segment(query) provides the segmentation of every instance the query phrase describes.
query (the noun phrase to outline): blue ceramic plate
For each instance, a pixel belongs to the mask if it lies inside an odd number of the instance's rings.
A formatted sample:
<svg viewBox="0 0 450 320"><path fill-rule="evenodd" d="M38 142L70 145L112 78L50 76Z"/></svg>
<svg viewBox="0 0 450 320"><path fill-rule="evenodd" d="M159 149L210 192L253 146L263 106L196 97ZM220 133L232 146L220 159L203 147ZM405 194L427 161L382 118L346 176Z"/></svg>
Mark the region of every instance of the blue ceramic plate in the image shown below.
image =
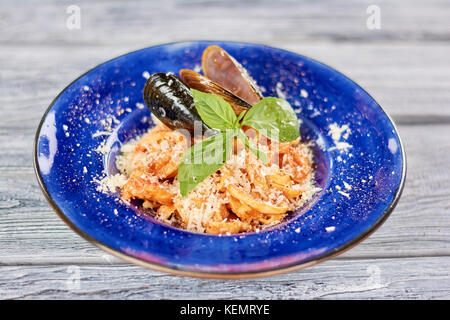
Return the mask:
<svg viewBox="0 0 450 320"><path fill-rule="evenodd" d="M155 269L183 275L223 278L240 278L274 274L312 265L341 253L366 238L384 222L394 208L401 194L406 172L405 154L394 124L374 99L354 82L328 66L298 54L262 45L231 42L181 42L155 46L130 53L104 63L82 75L61 92L45 113L37 131L35 146L35 167L38 179L45 196L60 217L79 234L101 248L126 260ZM181 68L198 69L203 50L210 44L220 45L245 66L251 75L263 89L265 96L284 96L295 109L301 122L301 131L303 139L314 143L317 185L323 189L305 207L295 212L283 224L255 233L221 236L190 233L158 222L134 208L117 201L117 195L99 192L93 180L116 172L114 160L122 144L147 130L152 124L149 110L143 106L142 91L147 75L156 72L178 72ZM98 152L99 148L109 151L105 154Z"/></svg>

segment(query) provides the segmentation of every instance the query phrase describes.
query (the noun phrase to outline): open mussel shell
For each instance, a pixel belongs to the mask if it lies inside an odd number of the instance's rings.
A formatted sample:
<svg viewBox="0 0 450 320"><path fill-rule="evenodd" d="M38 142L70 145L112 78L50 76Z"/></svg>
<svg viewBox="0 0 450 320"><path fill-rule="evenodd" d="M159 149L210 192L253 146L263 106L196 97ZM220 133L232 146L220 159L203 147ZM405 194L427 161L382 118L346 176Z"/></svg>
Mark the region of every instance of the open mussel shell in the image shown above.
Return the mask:
<svg viewBox="0 0 450 320"><path fill-rule="evenodd" d="M180 77L185 84L189 87L193 89L207 93L214 94L222 98L230 104L236 114L237 115L246 110L252 107L252 106L240 98L221 86L215 82L207 78L192 70L186 69L182 69L180 72Z"/></svg>
<svg viewBox="0 0 450 320"><path fill-rule="evenodd" d="M204 50L202 57L202 67L204 75L208 78L242 99L251 105L253 105L260 101L263 97L261 91L242 65L238 62L222 48L215 45L211 45Z"/></svg>
<svg viewBox="0 0 450 320"><path fill-rule="evenodd" d="M149 77L144 87L143 94L144 101L152 113L164 124L172 130L182 129L188 131L192 137L197 133L201 134L205 132L209 129L202 121L195 107L193 98L189 88L177 77L170 73L155 73ZM193 129L197 126L197 130Z"/></svg>

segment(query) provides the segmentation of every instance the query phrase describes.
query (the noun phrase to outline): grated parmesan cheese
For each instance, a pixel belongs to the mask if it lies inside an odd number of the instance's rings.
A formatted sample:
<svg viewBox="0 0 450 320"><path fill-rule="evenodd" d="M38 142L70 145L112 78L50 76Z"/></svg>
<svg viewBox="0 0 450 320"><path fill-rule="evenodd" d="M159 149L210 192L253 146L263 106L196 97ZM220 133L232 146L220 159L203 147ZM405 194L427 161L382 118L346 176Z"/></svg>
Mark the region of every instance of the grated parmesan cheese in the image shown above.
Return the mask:
<svg viewBox="0 0 450 320"><path fill-rule="evenodd" d="M97 185L97 191L104 193L113 193L117 192L117 189L122 187L126 182L128 179L125 175L121 174L117 174L115 175L107 176L99 180L95 178L93 180Z"/></svg>
<svg viewBox="0 0 450 320"><path fill-rule="evenodd" d="M341 140L341 138L345 140L349 137L351 131L348 125L346 124L342 125L341 128L338 124L334 123L330 125L329 126L329 130L328 135L330 135L334 143L334 146L328 149L330 151L335 150L344 151L344 152L348 151L348 149L352 148L352 145L346 142Z"/></svg>

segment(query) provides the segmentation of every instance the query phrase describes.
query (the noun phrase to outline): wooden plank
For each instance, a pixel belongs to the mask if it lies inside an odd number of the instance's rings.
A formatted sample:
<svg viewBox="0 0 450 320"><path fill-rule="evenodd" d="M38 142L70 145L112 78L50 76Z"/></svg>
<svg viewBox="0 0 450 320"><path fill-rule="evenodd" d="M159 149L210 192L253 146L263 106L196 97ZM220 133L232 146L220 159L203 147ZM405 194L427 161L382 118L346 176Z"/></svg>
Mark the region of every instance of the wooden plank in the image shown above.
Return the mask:
<svg viewBox="0 0 450 320"><path fill-rule="evenodd" d="M381 299L450 299L450 278L448 268L450 257L435 257L433 258L416 258L364 260L334 260L303 270L273 277L245 280L207 280L173 276L151 271L138 267L126 265L93 265L0 267L0 299Z"/></svg>
<svg viewBox="0 0 450 320"><path fill-rule="evenodd" d="M430 126L399 126L400 133L405 142L409 169L404 193L398 206L392 215L380 229L367 240L345 254L344 258L397 257L450 255L450 222L448 218L450 205L450 140L450 125ZM2 245L0 249L0 263L9 265L18 264L32 264L73 263L77 261L81 263L107 263L109 257L79 237L64 224L48 206L36 182L32 168L30 168L31 154L30 150L18 149L19 154L14 152L14 158L0 160L7 162L0 165L0 180L5 182L0 185L0 238ZM9 167L13 159L23 166L17 167ZM429 131L433 130L434 140L430 144Z"/></svg>
<svg viewBox="0 0 450 320"><path fill-rule="evenodd" d="M66 11L67 7L73 3L50 2L36 3L25 1L19 3L10 0L2 2L2 24L0 30L0 43L25 43L29 44L56 43L67 45L88 45L120 43L127 45L133 43L165 42L168 38L173 40L188 39L244 39L269 43L285 43L291 41L317 42L321 41L348 42L375 41L379 42L408 41L448 41L450 26L449 20L450 8L445 0L421 1L396 1L380 0L375 3L370 0L337 2L333 1L241 1L235 0L223 2L213 1L127 1L126 4L115 1L94 2L90 1L76 1L81 10L81 30L69 30L66 26L66 21L69 15ZM367 28L367 7L375 4L381 9L381 29L371 30Z"/></svg>

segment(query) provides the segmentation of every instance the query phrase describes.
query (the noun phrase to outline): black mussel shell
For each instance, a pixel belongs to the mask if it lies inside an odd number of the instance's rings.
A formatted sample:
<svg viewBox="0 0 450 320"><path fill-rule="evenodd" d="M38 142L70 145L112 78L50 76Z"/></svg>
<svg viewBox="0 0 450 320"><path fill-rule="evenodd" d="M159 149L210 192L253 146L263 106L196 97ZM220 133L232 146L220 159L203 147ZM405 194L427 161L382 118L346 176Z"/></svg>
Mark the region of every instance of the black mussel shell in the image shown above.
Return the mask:
<svg viewBox="0 0 450 320"><path fill-rule="evenodd" d="M188 131L193 138L194 132L194 124L200 128L196 130L200 135L210 129L202 121L195 107L193 98L189 88L177 77L173 74L169 73L155 73L148 78L144 87L143 94L144 101L152 113L164 124L172 130L183 129Z"/></svg>

